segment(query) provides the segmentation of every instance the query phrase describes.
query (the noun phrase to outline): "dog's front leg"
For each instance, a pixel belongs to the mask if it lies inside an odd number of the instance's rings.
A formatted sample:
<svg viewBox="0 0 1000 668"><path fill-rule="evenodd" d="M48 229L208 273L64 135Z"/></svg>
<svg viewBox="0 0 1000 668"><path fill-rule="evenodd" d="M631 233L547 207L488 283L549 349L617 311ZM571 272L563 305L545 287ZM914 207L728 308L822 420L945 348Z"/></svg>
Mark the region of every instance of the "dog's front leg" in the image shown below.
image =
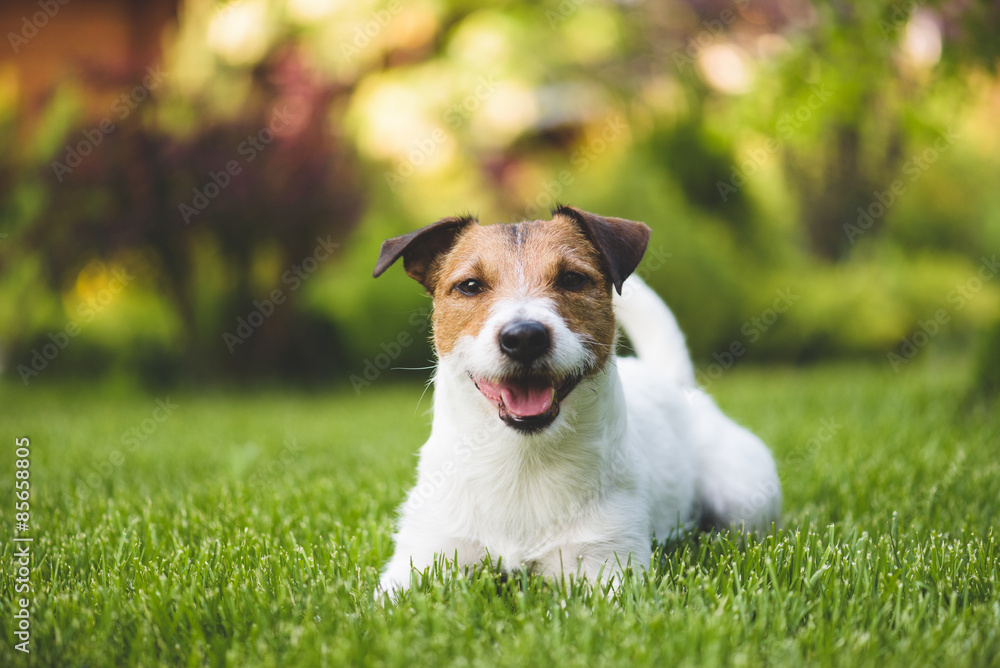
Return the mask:
<svg viewBox="0 0 1000 668"><path fill-rule="evenodd" d="M379 588L382 593L394 594L409 589L412 584L419 585L424 573L438 565L445 574L449 566L468 567L479 563L486 554L468 541L447 537L435 537L423 534L418 541L404 541L401 536L397 538L396 552L385 568L380 579Z"/></svg>
<svg viewBox="0 0 1000 668"><path fill-rule="evenodd" d="M617 591L621 584L625 572L629 570L644 571L649 565L652 557L651 546L640 541L631 550L616 552L605 543L595 544L570 544L562 546L537 562L540 571L546 576L558 581L579 580L585 580L599 590L605 590L609 596Z"/></svg>
<svg viewBox="0 0 1000 668"><path fill-rule="evenodd" d="M431 565L433 561L414 561L412 556L402 552L397 548L397 552L388 563L381 576L379 584L379 590L381 594L395 595L410 588L413 577L420 578L419 573Z"/></svg>

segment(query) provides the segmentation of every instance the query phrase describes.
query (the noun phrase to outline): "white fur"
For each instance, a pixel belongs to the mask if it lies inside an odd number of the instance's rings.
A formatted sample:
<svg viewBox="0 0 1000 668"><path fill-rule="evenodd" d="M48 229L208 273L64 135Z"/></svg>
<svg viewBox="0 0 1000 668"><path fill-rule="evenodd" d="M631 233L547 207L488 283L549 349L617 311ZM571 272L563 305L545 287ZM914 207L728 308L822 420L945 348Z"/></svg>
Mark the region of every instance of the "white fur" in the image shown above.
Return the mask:
<svg viewBox="0 0 1000 668"><path fill-rule="evenodd" d="M652 290L634 276L625 283L622 297L615 299L616 315L640 357L611 358L602 371L585 379L563 400L558 418L544 431L526 436L499 420L496 408L478 392L469 375L488 376L502 370L505 361L496 344L498 328L514 319L531 318L545 323L552 331L552 367L568 374L586 367L589 354L579 334L568 329L551 302L543 299L515 299L497 304L478 336L461 339L450 354L440 359L435 376L433 432L421 450L417 483L402 506L394 553L379 582L383 592L408 588L412 575L441 560L474 567L488 557L506 570L525 569L555 577L581 575L593 580L613 578L627 562L644 569L651 561L651 542L696 525L706 514L720 524L760 531L779 519L780 487L771 453L756 436L728 419L695 383L693 367L673 314Z"/></svg>

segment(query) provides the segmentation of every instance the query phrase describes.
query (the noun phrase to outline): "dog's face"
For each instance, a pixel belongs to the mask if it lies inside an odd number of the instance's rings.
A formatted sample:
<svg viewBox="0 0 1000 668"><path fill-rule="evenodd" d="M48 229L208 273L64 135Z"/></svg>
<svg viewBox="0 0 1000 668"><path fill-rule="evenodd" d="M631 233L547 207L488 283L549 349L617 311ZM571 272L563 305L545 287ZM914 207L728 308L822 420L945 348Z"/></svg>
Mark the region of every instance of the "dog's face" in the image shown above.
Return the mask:
<svg viewBox="0 0 1000 668"><path fill-rule="evenodd" d="M528 434L546 429L558 417L560 403L584 380L603 370L613 352L616 331L611 292L635 269L648 241L649 229L642 223L600 217L564 206L556 211L552 220L480 226L472 218L446 219L412 234L386 241L375 272L376 277L402 255L408 274L421 282L434 299L434 343L440 359L467 374L471 390L493 405L500 419L512 428Z"/></svg>

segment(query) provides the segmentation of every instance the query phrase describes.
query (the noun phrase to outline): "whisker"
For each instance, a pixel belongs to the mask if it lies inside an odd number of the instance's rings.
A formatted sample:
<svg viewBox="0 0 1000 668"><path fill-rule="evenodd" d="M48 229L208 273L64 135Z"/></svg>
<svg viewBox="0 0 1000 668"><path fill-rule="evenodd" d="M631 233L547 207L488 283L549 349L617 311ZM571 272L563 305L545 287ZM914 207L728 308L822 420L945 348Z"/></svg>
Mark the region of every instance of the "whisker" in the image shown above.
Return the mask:
<svg viewBox="0 0 1000 668"><path fill-rule="evenodd" d="M610 344L604 343L599 341L591 335L585 333L581 333L580 337L583 341L585 345L592 346L607 348L612 348L616 344Z"/></svg>
<svg viewBox="0 0 1000 668"><path fill-rule="evenodd" d="M419 409L423 399L427 392L433 384L434 380L433 373L432 376L425 382L425 386L423 391L420 396L414 410L414 415L416 415ZM423 367L426 368L435 368L436 365L432 365L429 367Z"/></svg>

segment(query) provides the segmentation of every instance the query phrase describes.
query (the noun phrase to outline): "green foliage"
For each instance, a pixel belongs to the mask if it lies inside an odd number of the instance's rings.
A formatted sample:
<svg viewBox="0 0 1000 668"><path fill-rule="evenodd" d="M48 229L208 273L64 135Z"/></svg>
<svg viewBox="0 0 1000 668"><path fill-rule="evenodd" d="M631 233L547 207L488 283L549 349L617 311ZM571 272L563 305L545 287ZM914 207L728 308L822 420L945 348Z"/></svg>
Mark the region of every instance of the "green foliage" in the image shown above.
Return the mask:
<svg viewBox="0 0 1000 668"><path fill-rule="evenodd" d="M24 390L0 385L0 431L31 436L33 569L32 654L28 658L1 644L3 665L435 665L624 665L994 665L1000 657L996 620L1000 603L1000 551L994 518L1000 513L1000 469L994 455L1000 420L985 404L962 404L968 365L946 360L893 374L886 366L819 367L807 372L752 369L730 374L711 387L725 410L760 434L773 447L784 486L784 526L757 540L729 534L692 536L667 546L649 577L634 576L619 595L608 598L576 583L551 584L516 574L504 585L485 572L471 580L434 574L426 585L383 607L372 600L378 571L390 555L393 512L414 477L414 453L429 427L418 387L384 385L354 392L137 395L127 386L48 386ZM5 637L11 638L13 578L6 568L0 575L0 602ZM12 498L12 458L6 458L0 478L0 498ZM154 420L157 399L173 407L163 421ZM3 542L0 558L11 564L13 543ZM0 520L10 536L11 512Z"/></svg>
<svg viewBox="0 0 1000 668"><path fill-rule="evenodd" d="M300 3L188 0L165 50L166 81L129 121L137 131L110 136L87 163L104 167L74 186L39 179L87 124L74 114L88 94L82 80L59 85L31 133L20 141L0 139L0 292L0 324L8 374L71 317L81 298L80 279L96 257L114 267L130 261L140 277L122 304L109 306L55 367L82 370L95 350L114 368L135 369L160 380L165 367L208 376L219 372L348 378L405 336L393 366L424 366L432 356L422 323L427 297L395 269L376 283L369 276L382 239L467 210L488 221L543 217L556 201L646 221L655 229L651 247L669 258L646 261L649 279L676 309L695 355L707 363L736 343L747 345L747 359L795 361L895 353L929 315L944 307L949 319L932 346L963 347L1000 315L1000 290L992 280L959 308L948 294L976 274L980 261L1000 247L1000 138L996 118L996 8L987 3L833 2L779 4L670 2L665 4L509 3L484 9L465 2ZM176 230L166 216L233 152L239 137L261 126L270 105L287 102L318 110L293 159L267 151L246 189L229 188L205 213L195 234ZM220 343L305 253L318 230L334 229L343 248L235 356ZM753 324L785 289L802 297L764 332ZM0 84L0 123L17 137L16 90Z"/></svg>
<svg viewBox="0 0 1000 668"><path fill-rule="evenodd" d="M978 394L990 399L996 400L1000 395L1000 322L998 322L983 336L979 356L978 373L976 389Z"/></svg>

